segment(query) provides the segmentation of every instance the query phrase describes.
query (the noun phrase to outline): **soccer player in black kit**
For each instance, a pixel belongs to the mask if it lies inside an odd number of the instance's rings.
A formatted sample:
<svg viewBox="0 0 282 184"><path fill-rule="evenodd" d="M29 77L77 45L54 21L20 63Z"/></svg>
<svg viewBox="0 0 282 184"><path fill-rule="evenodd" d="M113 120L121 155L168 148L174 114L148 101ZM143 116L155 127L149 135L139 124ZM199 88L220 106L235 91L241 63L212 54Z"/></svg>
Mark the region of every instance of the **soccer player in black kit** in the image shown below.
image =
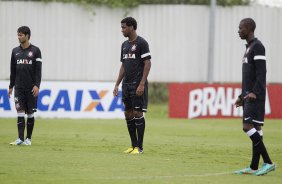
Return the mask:
<svg viewBox="0 0 282 184"><path fill-rule="evenodd" d="M39 48L29 43L29 41L31 34L29 27L23 26L18 28L17 33L20 46L16 47L12 50L10 70L10 74L9 97L10 97L12 93L14 87L14 95L15 105L17 112L17 117L18 137L19 138L9 144L13 145L31 145L31 138L33 130L34 124L34 113L37 109L37 98L39 93L39 89L41 81L41 73L42 63L41 52ZM25 114L27 114L27 133L26 138L24 141L25 121Z"/></svg>
<svg viewBox="0 0 282 184"><path fill-rule="evenodd" d="M256 24L254 20L250 18L246 18L240 21L238 34L239 33L240 38L247 41L245 53L242 60L242 93L238 98L235 103L236 107L243 106L243 130L250 138L252 142L252 160L250 166L244 169L235 172L235 174L245 174L258 175L258 176L266 174L271 171L275 170L275 166L272 162L269 156L263 141L263 135L261 127L264 125L265 105L266 87L266 64L265 49L263 45L254 35ZM260 154L262 156L264 163L260 169L258 167L260 158Z"/></svg>
<svg viewBox="0 0 282 184"><path fill-rule="evenodd" d="M122 98L125 108L125 112L124 112L128 130L130 136L131 142L131 147L124 151L126 153L135 154L139 154L143 153L143 142L145 127L145 119L143 113L147 111L148 97L148 84L147 77L149 73L151 66L151 55L149 50L149 46L145 39L137 35L136 31L137 27L137 23L135 19L131 17L126 17L121 22L121 27L123 35L128 38L121 46L121 66L119 72L118 78L116 82L115 87L113 92L114 96L118 96L118 87L122 80Z"/></svg>

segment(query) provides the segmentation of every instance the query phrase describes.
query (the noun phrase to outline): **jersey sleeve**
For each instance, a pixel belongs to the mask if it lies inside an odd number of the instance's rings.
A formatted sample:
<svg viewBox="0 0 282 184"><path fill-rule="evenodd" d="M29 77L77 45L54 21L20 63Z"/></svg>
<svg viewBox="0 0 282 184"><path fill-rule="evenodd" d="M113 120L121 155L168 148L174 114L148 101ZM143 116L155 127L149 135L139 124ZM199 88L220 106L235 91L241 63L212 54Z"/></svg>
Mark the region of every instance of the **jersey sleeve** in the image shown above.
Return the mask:
<svg viewBox="0 0 282 184"><path fill-rule="evenodd" d="M263 45L261 44L256 44L254 47L254 59L253 57L255 67L256 69L256 79L255 84L252 90L252 92L256 94L258 96L262 95L265 91L266 85L266 62L265 49Z"/></svg>
<svg viewBox="0 0 282 184"><path fill-rule="evenodd" d="M16 63L15 61L13 51L11 55L10 68L10 80L9 89L13 88L15 84L16 72Z"/></svg>
<svg viewBox="0 0 282 184"><path fill-rule="evenodd" d="M35 85L39 88L41 83L42 71L42 61L41 52L39 48L37 52L35 59L36 57L35 68L34 78L35 80Z"/></svg>
<svg viewBox="0 0 282 184"><path fill-rule="evenodd" d="M151 56L149 48L149 44L144 40L143 42L142 40L141 47L141 60L144 61L152 58L151 57Z"/></svg>

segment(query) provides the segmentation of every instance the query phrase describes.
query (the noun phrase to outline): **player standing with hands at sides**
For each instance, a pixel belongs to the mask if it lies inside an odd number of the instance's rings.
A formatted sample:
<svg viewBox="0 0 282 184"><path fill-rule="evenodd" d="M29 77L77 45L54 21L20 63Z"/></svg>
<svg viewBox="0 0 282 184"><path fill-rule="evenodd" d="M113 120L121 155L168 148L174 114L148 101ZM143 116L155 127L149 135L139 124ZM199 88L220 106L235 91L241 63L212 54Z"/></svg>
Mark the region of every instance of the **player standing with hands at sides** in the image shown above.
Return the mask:
<svg viewBox="0 0 282 184"><path fill-rule="evenodd" d="M42 60L41 56L41 52L39 48L29 43L29 41L31 34L29 27L23 26L18 28L17 33L20 46L16 47L12 50L10 70L10 74L9 97L10 97L12 93L14 87L14 95L15 105L17 112L17 117L18 137L19 138L9 144L13 145L31 145L31 138L33 130L34 124L34 113L37 109L37 98L39 93L39 89L41 81ZM27 133L26 140L24 140L25 122L25 114L27 114Z"/></svg>
<svg viewBox="0 0 282 184"><path fill-rule="evenodd" d="M263 135L261 127L264 125L265 105L266 85L266 64L265 49L263 45L254 35L256 24L254 20L250 18L246 18L240 21L238 34L239 33L240 38L247 41L246 50L242 62L242 93L238 98L235 103L236 107L243 106L243 130L250 138L252 142L252 160L250 166L244 169L235 172L235 174L245 174L258 175L258 176L266 174L271 171L275 170L275 166L272 162L269 156L263 141ZM258 168L260 156L261 154L264 162L264 163L260 170Z"/></svg>
<svg viewBox="0 0 282 184"><path fill-rule="evenodd" d="M130 136L131 142L131 147L123 152L133 154L138 154L143 153L143 142L145 127L145 119L142 113L147 111L148 97L148 83L147 79L151 66L151 56L148 43L141 37L137 35L136 31L137 27L137 23L135 19L131 17L125 17L121 22L121 27L123 35L129 39L124 41L121 47L121 65L116 83L114 88L113 95L116 96L118 95L118 87L122 80L122 98L125 108L125 112L124 112L128 130Z"/></svg>

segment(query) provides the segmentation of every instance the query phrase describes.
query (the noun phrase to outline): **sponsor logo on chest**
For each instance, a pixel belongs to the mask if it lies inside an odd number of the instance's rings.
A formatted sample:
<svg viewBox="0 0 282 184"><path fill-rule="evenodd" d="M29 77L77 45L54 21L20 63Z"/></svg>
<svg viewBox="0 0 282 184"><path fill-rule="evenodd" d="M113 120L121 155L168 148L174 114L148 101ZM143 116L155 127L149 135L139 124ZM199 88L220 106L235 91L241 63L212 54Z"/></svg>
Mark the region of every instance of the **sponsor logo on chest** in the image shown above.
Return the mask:
<svg viewBox="0 0 282 184"><path fill-rule="evenodd" d="M135 59L136 57L134 53L130 54L132 53L127 53L129 54L123 54L123 59Z"/></svg>
<svg viewBox="0 0 282 184"><path fill-rule="evenodd" d="M17 64L32 64L32 60L24 59L18 59L17 62Z"/></svg>

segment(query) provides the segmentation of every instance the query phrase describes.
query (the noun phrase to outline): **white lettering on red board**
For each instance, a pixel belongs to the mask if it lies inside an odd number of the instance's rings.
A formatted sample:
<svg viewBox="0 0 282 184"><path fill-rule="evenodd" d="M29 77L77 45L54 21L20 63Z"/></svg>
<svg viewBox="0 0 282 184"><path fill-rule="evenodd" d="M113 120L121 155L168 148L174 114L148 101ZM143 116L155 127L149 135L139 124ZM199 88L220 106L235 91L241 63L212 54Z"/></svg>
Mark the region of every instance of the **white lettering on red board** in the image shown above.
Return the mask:
<svg viewBox="0 0 282 184"><path fill-rule="evenodd" d="M203 116L211 116L209 117L218 116L223 116L238 117L242 116L243 112L243 108L236 108L234 104L236 100L241 93L241 88L223 87L217 87L219 88L211 87L206 87L202 89L195 89L190 91L189 93L188 116L188 118L193 118ZM265 113L270 114L271 112L269 99L268 92L266 92L266 96Z"/></svg>

